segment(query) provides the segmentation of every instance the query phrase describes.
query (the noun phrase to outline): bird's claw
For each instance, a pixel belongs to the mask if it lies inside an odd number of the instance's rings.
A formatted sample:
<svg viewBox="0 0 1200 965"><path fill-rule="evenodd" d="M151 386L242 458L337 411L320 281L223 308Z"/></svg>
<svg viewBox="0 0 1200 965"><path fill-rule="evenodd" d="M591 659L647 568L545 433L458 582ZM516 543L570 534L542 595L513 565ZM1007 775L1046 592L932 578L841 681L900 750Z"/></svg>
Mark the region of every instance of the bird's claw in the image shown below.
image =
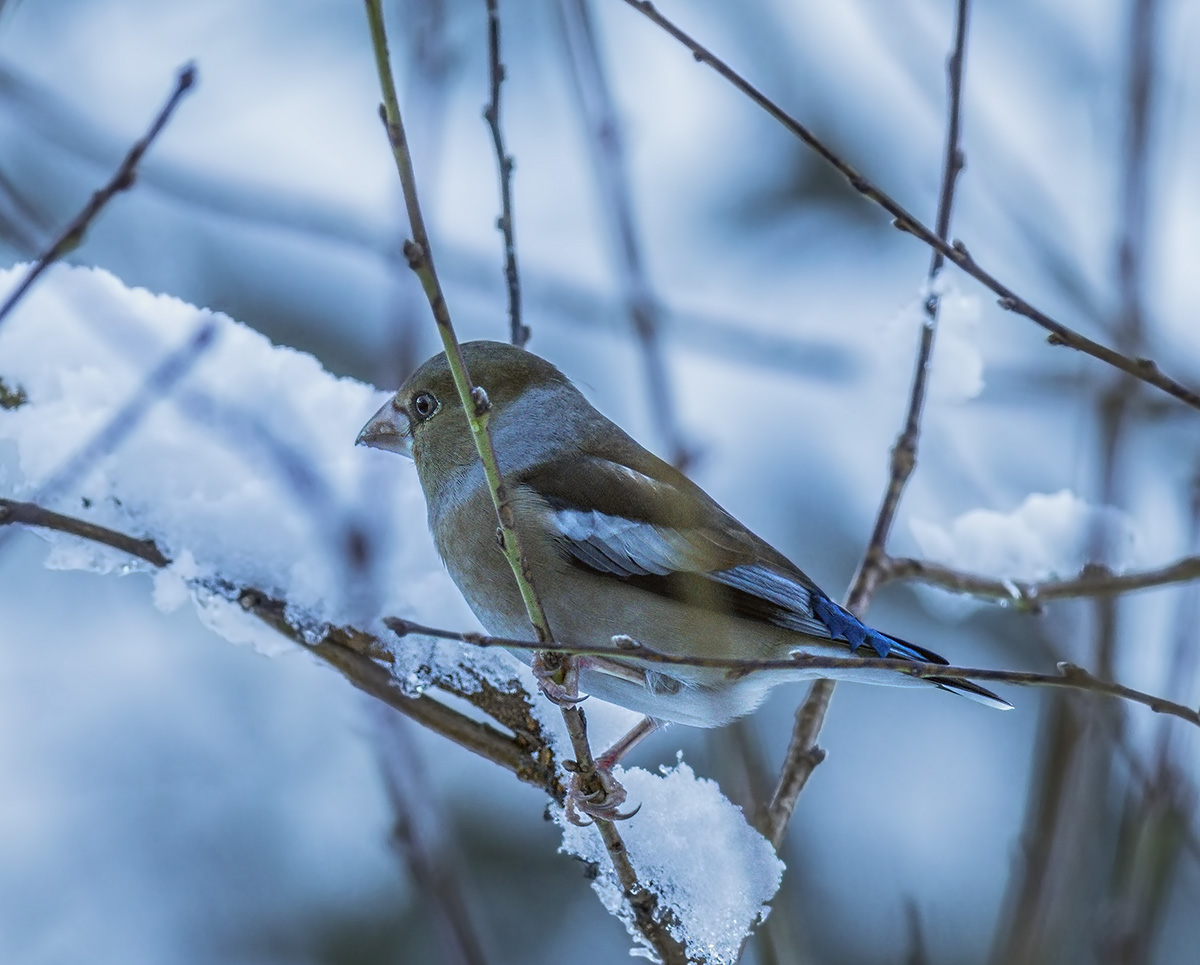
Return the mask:
<svg viewBox="0 0 1200 965"><path fill-rule="evenodd" d="M532 670L540 691L552 702L559 706L574 706L586 699L586 695L579 695L579 670L577 661L564 661L560 655L540 652L534 655Z"/></svg>
<svg viewBox="0 0 1200 965"><path fill-rule="evenodd" d="M586 777L580 772L573 773L568 790L565 806L567 819L574 825L582 827L592 824L596 820L619 821L631 819L641 808L640 804L626 813L619 810L627 798L627 792L608 768L598 767Z"/></svg>

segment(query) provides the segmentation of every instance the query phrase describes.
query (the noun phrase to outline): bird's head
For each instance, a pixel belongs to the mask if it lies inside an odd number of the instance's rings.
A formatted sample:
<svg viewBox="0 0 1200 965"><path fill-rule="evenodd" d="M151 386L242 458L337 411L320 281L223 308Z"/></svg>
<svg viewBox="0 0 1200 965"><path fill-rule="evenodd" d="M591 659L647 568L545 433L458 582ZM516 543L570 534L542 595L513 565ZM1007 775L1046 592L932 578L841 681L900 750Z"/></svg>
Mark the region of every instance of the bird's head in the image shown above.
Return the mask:
<svg viewBox="0 0 1200 965"><path fill-rule="evenodd" d="M424 362L362 428L355 443L412 457L423 483L447 478L460 469L477 464L479 456L444 352ZM536 409L538 400L577 395L567 378L554 366L538 356L505 343L490 341L473 341L460 346L473 384L484 389L490 406L493 435L504 426L514 409ZM524 431L535 438L544 419L530 418L527 411L522 414Z"/></svg>

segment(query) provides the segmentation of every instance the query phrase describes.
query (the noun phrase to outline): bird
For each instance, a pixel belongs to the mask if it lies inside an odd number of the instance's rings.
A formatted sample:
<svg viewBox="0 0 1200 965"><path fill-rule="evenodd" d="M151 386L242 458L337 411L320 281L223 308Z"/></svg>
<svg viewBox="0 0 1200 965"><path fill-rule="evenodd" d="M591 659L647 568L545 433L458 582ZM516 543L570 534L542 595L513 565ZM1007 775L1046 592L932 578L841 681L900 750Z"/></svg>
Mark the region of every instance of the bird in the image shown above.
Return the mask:
<svg viewBox="0 0 1200 965"><path fill-rule="evenodd" d="M936 653L867 626L828 595L793 562L733 517L681 471L654 455L596 409L557 366L531 352L499 341L470 341L460 347L472 383L485 391L491 439L531 578L555 642L582 649L613 652L615 641L684 660L699 659L700 665L656 663L608 655L575 657L579 690L646 715L642 733L665 721L712 729L754 711L772 687L789 680L831 677L881 684L938 687L995 708L1010 709L1009 702L967 679L912 676L889 669L778 668L778 663L799 654L846 657L859 651L897 662L948 663ZM497 537L497 517L483 467L444 352L422 363L363 427L355 443L411 457L426 500L430 533L449 574L484 628L493 636L532 642L537 640L518 585ZM774 660L774 669L737 671L704 662ZM571 700L544 681L548 696ZM611 764L629 747L602 756Z"/></svg>

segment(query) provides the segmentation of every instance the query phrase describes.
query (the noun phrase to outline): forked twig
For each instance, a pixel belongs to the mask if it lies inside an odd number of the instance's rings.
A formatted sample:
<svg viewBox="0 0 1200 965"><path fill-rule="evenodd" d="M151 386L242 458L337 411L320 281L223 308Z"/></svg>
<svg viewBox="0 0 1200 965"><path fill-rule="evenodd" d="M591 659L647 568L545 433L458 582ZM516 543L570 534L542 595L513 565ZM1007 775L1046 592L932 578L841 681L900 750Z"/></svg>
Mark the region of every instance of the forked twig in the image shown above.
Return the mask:
<svg viewBox="0 0 1200 965"><path fill-rule="evenodd" d="M1084 336L1039 310L979 265L961 242L949 242L916 218L889 195L861 174L803 125L734 70L657 11L653 4L644 0L624 0L689 49L697 61L708 65L830 164L843 176L854 190L889 213L896 228L913 235L996 294L1001 308L1026 317L1050 333L1047 340L1050 344L1069 347L1091 356L1169 394L1193 408L1200 409L1200 393L1165 375L1153 360L1128 356Z"/></svg>
<svg viewBox="0 0 1200 965"><path fill-rule="evenodd" d="M865 613L883 572L888 537L905 487L915 466L940 299L934 294L928 295L903 429L892 448L889 479L865 551L847 597L847 608L861 619ZM833 680L816 680L796 715L795 723L776 790L759 822L768 838L778 849L799 795L813 771L825 757L816 744L834 688ZM960 145L961 111L969 0L958 0L953 45L947 65L948 87L948 119L937 214L938 240L948 238L956 182L964 161ZM941 251L935 247L927 276L931 286L942 266Z"/></svg>

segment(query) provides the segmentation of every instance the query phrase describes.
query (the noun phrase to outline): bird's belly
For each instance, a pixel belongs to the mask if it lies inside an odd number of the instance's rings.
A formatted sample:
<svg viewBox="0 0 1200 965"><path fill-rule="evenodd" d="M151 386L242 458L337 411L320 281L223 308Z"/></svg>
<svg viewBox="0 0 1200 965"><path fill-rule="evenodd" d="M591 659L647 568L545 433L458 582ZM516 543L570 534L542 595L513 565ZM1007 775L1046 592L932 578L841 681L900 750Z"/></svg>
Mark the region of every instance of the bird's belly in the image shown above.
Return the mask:
<svg viewBox="0 0 1200 965"><path fill-rule="evenodd" d="M534 539L527 542L534 587L554 586L556 592L540 594L555 642L588 650L612 650L614 635L626 635L651 650L672 656L746 660L783 658L797 648L816 653L845 654L844 644L825 645L771 624L698 607L653 593L613 577L582 570L548 551L548 541ZM623 667L651 675L643 681L606 671L604 660L579 657L582 692L656 718L701 727L717 727L756 709L772 686L794 679L840 674L780 670L743 674L713 667L622 661ZM450 574L481 623L491 635L534 642L535 635L514 578L507 566L475 566L476 554L444 554ZM883 670L873 674L852 674L868 683L925 683ZM516 649L513 653L528 665L533 651ZM495 542L479 549L500 554Z"/></svg>

